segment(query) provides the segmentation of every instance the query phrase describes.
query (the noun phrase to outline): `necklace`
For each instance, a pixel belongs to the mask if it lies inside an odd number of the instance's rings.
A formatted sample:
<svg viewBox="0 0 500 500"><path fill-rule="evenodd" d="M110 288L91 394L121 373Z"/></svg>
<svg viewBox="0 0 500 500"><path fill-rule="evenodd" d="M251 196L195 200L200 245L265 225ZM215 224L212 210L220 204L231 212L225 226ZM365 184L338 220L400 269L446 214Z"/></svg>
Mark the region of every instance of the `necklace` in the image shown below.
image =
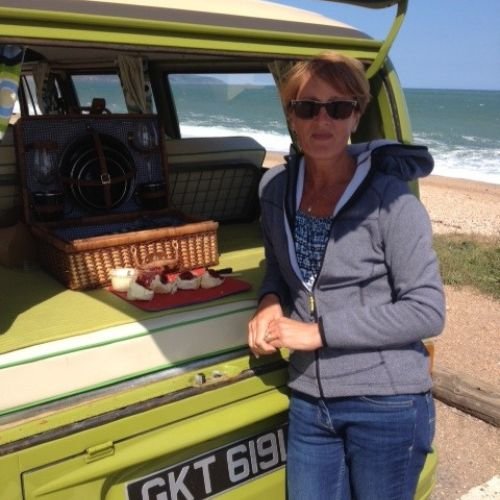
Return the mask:
<svg viewBox="0 0 500 500"><path fill-rule="evenodd" d="M330 213L341 196L347 183L337 183L332 189L325 188L320 191L308 196L304 208L306 213L310 214L316 211Z"/></svg>
<svg viewBox="0 0 500 500"><path fill-rule="evenodd" d="M322 184L317 181L313 183L313 178L310 176L311 172L306 170L304 181L303 198L305 202L302 206L307 214L315 213L320 214L326 213L330 214L342 195L347 186L351 180L354 174L355 165L353 163L347 171L348 175L344 175L333 182L329 181ZM349 161L352 163L352 159Z"/></svg>

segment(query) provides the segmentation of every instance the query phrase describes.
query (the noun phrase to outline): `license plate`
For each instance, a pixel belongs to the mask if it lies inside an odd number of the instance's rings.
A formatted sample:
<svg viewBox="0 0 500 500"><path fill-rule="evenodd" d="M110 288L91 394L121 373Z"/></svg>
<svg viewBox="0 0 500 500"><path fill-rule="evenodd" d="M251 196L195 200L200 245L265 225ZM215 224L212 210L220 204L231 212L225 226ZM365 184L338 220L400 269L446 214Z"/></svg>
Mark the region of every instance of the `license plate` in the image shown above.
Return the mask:
<svg viewBox="0 0 500 500"><path fill-rule="evenodd" d="M285 425L266 432L247 438L190 459L136 480L126 485L128 500L161 500L179 499L200 500L214 496L283 466L286 461L286 436L287 426Z"/></svg>

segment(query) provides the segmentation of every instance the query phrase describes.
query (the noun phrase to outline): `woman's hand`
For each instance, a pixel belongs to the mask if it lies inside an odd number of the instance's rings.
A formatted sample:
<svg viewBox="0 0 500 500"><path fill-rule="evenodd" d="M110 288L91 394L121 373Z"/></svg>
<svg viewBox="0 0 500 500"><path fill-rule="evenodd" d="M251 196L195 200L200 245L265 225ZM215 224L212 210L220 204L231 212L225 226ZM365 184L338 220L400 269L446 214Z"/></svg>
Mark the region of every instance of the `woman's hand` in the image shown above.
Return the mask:
<svg viewBox="0 0 500 500"><path fill-rule="evenodd" d="M278 349L283 347L291 350L312 351L323 346L319 328L317 323L305 323L287 318L283 316L283 312L277 296L270 293L262 299L254 316L249 322L248 337L249 347L257 358L261 355L272 354Z"/></svg>
<svg viewBox="0 0 500 500"><path fill-rule="evenodd" d="M248 343L251 350L256 357L276 352L277 347L273 346L265 340L270 323L283 317L283 311L278 296L271 294L267 294L261 301L256 312L250 321L248 327Z"/></svg>
<svg viewBox="0 0 500 500"><path fill-rule="evenodd" d="M291 350L304 351L313 351L323 346L322 340L317 323L305 323L284 317L272 320L267 327L267 333L264 338L268 344L276 348L287 348Z"/></svg>

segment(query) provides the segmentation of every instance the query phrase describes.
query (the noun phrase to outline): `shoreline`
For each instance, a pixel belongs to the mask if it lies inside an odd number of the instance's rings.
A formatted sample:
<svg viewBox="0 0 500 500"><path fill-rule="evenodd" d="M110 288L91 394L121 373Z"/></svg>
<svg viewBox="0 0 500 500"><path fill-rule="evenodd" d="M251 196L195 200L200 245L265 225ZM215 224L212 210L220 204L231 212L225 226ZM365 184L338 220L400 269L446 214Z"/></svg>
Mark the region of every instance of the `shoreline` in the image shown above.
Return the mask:
<svg viewBox="0 0 500 500"><path fill-rule="evenodd" d="M420 199L428 211L432 223L433 233L438 234L451 233L468 234L500 238L500 184L489 183L480 181L443 176L434 174L419 180ZM275 152L267 152L264 162L264 167L270 167L282 164L285 153Z"/></svg>

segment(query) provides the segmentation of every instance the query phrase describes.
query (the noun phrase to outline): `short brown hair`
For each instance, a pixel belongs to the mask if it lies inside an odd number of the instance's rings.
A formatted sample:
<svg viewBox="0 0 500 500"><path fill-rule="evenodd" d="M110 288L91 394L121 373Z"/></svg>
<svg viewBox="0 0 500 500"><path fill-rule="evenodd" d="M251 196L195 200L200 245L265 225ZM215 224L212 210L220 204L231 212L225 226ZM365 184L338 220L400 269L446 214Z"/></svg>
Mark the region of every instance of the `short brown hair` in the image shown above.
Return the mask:
<svg viewBox="0 0 500 500"><path fill-rule="evenodd" d="M366 77L363 64L357 59L333 52L327 52L313 58L297 62L284 76L280 90L281 96L285 109L289 109L290 101L296 98L298 92L300 87L307 76L315 76L328 83L331 84L347 95L358 101L360 113L363 114L370 100L370 88L369 83Z"/></svg>

